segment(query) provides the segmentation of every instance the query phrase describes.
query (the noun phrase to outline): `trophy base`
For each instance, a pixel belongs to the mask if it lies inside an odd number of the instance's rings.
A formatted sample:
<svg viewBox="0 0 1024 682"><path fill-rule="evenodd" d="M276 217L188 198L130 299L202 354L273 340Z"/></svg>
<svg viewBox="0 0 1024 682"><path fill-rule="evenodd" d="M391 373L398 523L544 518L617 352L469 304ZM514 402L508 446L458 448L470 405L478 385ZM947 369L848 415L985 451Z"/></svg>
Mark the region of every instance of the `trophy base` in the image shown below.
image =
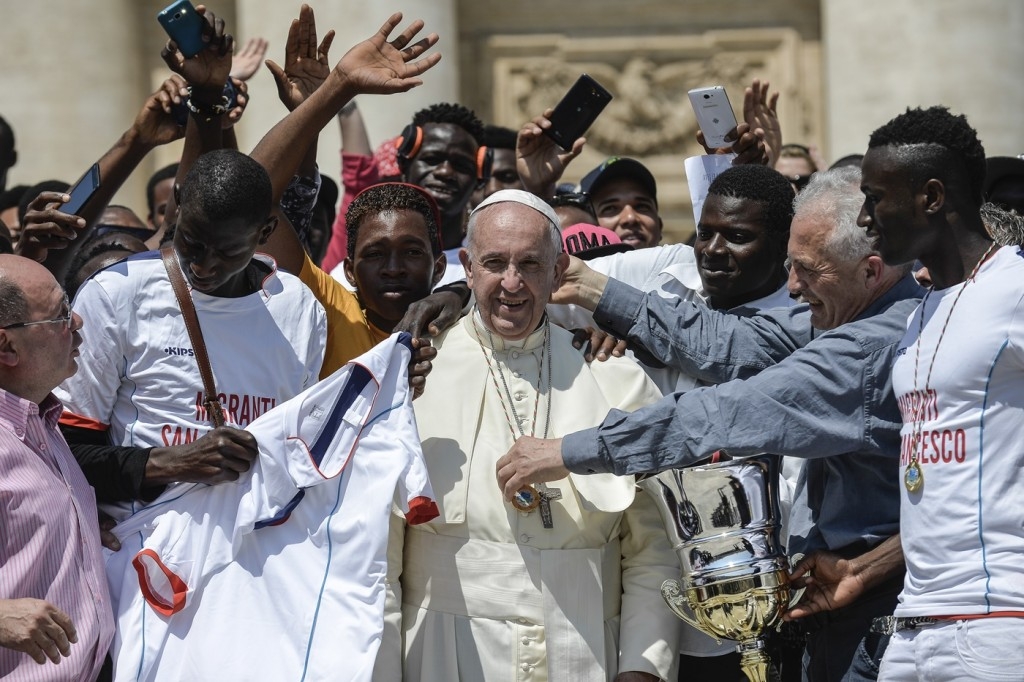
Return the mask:
<svg viewBox="0 0 1024 682"><path fill-rule="evenodd" d="M740 643L737 648L741 655L740 662L741 670L750 682L768 682L768 673L770 660L764 650L764 643L759 640L754 640Z"/></svg>

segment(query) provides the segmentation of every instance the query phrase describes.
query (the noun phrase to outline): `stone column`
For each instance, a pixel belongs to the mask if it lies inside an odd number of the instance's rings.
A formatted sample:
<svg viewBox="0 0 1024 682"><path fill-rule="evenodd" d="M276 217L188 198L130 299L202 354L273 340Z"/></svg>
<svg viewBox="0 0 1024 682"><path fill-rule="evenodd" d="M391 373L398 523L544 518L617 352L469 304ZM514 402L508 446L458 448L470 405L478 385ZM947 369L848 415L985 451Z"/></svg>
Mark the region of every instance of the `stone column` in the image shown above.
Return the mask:
<svg viewBox="0 0 1024 682"><path fill-rule="evenodd" d="M416 18L424 19L426 26L422 35L435 31L441 37L436 49L444 55L440 64L423 76L423 85L407 93L389 96L364 96L359 99L359 106L369 131L371 143L375 146L387 138L398 134L418 109L441 101L458 101L458 70L456 4L454 0L436 0L426 3L409 0L391 1L370 0L365 2L318 3L314 5L319 39L332 27L337 34L330 52L332 66L354 45L372 35L395 10L403 11L404 17L394 35ZM283 66L285 41L291 20L298 15L299 4L270 2L263 0L236 0L237 22L232 31L241 45L250 36L260 35L270 40L268 57ZM249 83L253 104L240 125L239 144L242 151L250 151L260 139L286 112L278 100L272 75L264 67ZM322 133L319 140L318 161L324 173L338 180L340 138L337 124L331 123Z"/></svg>
<svg viewBox="0 0 1024 682"><path fill-rule="evenodd" d="M827 121L831 159L865 150L870 132L910 106L946 105L956 113L963 113L978 131L989 155L1024 154L1024 130L1019 123L1024 106L1024 40L1024 3L1007 0L977 0L966 2L954 0L822 0Z"/></svg>
<svg viewBox="0 0 1024 682"><path fill-rule="evenodd" d="M72 183L111 146L133 120L149 87L145 69L136 56L135 11L133 0L109 0L101 4L60 0L40 0L6 10L0 26L0 41L5 59L1 81L0 112L14 128L19 159L8 176L8 186L58 179ZM139 198L139 181L135 178L122 193ZM144 205L132 200L133 209L144 212Z"/></svg>

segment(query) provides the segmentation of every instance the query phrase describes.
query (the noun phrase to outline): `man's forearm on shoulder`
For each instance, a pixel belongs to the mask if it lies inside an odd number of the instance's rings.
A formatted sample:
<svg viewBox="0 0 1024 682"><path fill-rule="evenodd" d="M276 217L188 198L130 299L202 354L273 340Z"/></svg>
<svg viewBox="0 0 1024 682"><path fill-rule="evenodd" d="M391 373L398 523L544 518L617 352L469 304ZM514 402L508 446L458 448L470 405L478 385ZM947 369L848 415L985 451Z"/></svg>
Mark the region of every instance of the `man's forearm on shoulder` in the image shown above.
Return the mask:
<svg viewBox="0 0 1024 682"><path fill-rule="evenodd" d="M770 310L750 316L710 309L701 304L682 299L666 299L656 292L643 292L610 278L594 312L594 319L602 329L643 349L659 362L711 384L749 377L780 362L814 338L806 307Z"/></svg>
<svg viewBox="0 0 1024 682"><path fill-rule="evenodd" d="M593 311L595 322L604 330L620 338L629 339L639 309L644 303L644 292L620 281L610 278L606 280L595 306L584 306Z"/></svg>

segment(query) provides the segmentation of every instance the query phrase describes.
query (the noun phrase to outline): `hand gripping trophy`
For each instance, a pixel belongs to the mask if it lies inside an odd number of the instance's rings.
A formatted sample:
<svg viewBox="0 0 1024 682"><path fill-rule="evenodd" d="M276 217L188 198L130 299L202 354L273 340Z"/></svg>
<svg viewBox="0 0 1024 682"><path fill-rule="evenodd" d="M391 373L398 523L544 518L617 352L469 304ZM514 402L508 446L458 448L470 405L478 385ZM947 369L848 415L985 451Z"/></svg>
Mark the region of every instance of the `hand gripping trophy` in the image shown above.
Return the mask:
<svg viewBox="0 0 1024 682"><path fill-rule="evenodd" d="M742 670L751 682L766 682L769 661L761 636L779 623L784 612L800 595L791 595L788 576L790 564L780 539L779 458L770 454L665 471L641 482L658 506L682 569L681 581L667 580L662 586L662 594L671 609L680 618L717 640L724 638L738 641Z"/></svg>

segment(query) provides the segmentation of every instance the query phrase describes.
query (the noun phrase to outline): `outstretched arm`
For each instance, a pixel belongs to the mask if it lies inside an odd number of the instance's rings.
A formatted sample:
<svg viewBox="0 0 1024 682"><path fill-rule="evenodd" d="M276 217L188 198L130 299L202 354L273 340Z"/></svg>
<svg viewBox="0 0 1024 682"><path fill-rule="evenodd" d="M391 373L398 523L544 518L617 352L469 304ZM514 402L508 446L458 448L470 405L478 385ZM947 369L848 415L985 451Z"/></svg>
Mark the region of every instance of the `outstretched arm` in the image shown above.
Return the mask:
<svg viewBox="0 0 1024 682"><path fill-rule="evenodd" d="M203 26L206 47L194 57L185 58L174 42L169 40L161 52L161 56L170 69L184 79L191 89L186 104L191 108L186 127L185 143L174 183L180 186L194 163L202 154L224 146L224 137L222 133L223 120L227 114L223 101L223 90L230 73L232 57L233 37L225 32L225 22L201 5L195 8L206 20ZM176 197L172 196L168 203L165 221L169 224L173 222L177 209Z"/></svg>
<svg viewBox="0 0 1024 682"><path fill-rule="evenodd" d="M440 53L422 56L437 40L437 34L431 34L414 43L413 39L423 29L423 21L417 20L389 43L388 39L402 18L401 12L390 17L375 35L353 47L345 54L318 89L268 132L253 151L251 156L268 168L283 167L284 171L275 170L273 180L275 197L282 193L309 145L346 102L357 94L389 94L406 91L423 83L418 77L439 61Z"/></svg>
<svg viewBox="0 0 1024 682"><path fill-rule="evenodd" d="M399 12L390 17L375 35L351 48L326 76L321 85L304 98L294 110L268 132L253 151L252 156L270 172L276 202L322 129L353 96L360 93L388 94L406 91L421 84L419 77L441 59L438 53L422 56L437 40L437 34L431 34L416 42L412 41L423 28L423 21L415 21L393 40L387 40L403 17ZM268 248L282 266L297 272L304 257L298 239L282 230L285 234L271 237ZM304 6L300 15L295 49L300 52L304 43L308 60L315 43L315 27L311 10ZM279 91L285 84L282 78L278 77Z"/></svg>
<svg viewBox="0 0 1024 682"><path fill-rule="evenodd" d="M356 195L365 188L380 181L380 172L363 118L355 100L351 100L337 113L341 137L341 161L340 176L342 188L342 196L331 232L330 238L322 264L323 270L330 272L347 257L346 213L348 207Z"/></svg>
<svg viewBox="0 0 1024 682"><path fill-rule="evenodd" d="M338 114L339 131L341 136L341 149L343 153L372 156L374 152L364 120L355 100L352 100L342 107Z"/></svg>
<svg viewBox="0 0 1024 682"><path fill-rule="evenodd" d="M57 192L41 195L29 207L22 236L17 245L16 253L43 262L59 281L64 281L67 268L80 246L91 234L92 227L121 186L149 151L156 147L180 138L184 131L174 121L171 111L172 105L180 99L184 82L172 76L147 98L132 124L99 160L100 186L86 204L74 215L62 212L59 207L67 200Z"/></svg>
<svg viewBox="0 0 1024 682"><path fill-rule="evenodd" d="M894 578L906 570L900 534L888 538L866 553L851 559L845 559L834 553L825 551L816 551L799 561L790 576L796 587L806 587L806 591L798 604L784 615L785 620L792 620L843 607L853 603L865 593L888 579Z"/></svg>

